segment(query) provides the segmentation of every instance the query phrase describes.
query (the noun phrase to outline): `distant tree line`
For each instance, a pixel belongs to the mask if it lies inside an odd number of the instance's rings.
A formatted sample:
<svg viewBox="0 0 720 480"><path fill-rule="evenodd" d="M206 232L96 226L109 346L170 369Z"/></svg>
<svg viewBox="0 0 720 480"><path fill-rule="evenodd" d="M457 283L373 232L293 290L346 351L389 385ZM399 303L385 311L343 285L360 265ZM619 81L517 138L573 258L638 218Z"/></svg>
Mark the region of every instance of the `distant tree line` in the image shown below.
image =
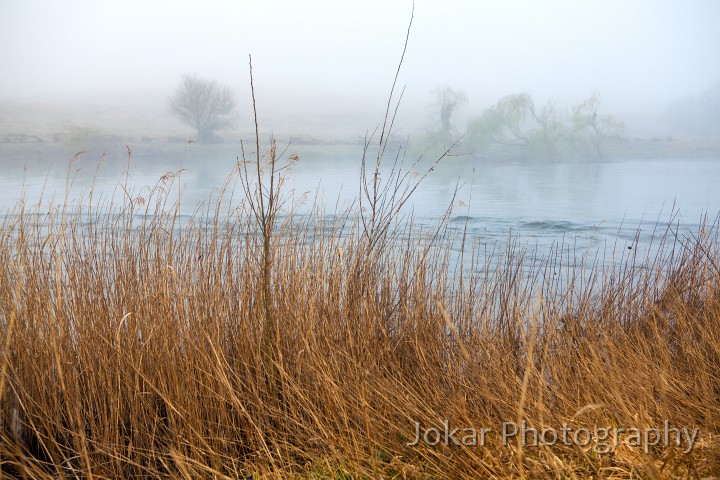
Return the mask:
<svg viewBox="0 0 720 480"><path fill-rule="evenodd" d="M604 158L607 148L622 138L624 133L624 124L612 115L600 114L600 95L596 93L579 103L568 107L554 101L538 106L529 94L523 93L506 96L501 99L493 106L485 110L481 116L469 119L467 124L466 141L477 153L484 154L493 153L503 156L510 156L543 159L571 156L576 158L597 160Z"/></svg>
<svg viewBox="0 0 720 480"><path fill-rule="evenodd" d="M668 108L667 113L674 132L684 134L720 137L720 81L701 93L687 96L672 103Z"/></svg>
<svg viewBox="0 0 720 480"><path fill-rule="evenodd" d="M475 155L500 159L520 158L531 159L551 159L568 158L597 160L604 158L612 147L624 138L624 123L613 116L600 111L601 100L599 93L595 93L578 104L567 106L557 101L550 101L543 105L538 105L531 95L526 93L513 94L502 98L494 105L484 110L481 115L469 118L464 133L453 127L452 115L468 101L465 92L444 85L433 91L439 126L427 132L425 142L446 148L460 138L463 146Z"/></svg>

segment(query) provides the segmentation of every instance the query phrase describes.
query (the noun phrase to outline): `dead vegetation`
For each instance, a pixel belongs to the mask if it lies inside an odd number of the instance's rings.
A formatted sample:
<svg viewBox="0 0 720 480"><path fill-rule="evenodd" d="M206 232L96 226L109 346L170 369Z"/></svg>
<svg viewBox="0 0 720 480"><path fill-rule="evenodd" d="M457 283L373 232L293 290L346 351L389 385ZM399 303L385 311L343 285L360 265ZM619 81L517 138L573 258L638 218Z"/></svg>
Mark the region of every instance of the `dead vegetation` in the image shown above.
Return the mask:
<svg viewBox="0 0 720 480"><path fill-rule="evenodd" d="M281 190L287 164L298 160L272 145L263 157L259 140L241 159L216 201L199 208L191 220L180 223L178 203L168 194L178 175L169 172L141 199L128 192L122 204L84 200L28 206L21 200L0 226L0 408L1 416L0 471L5 478L479 478L702 478L720 475L720 281L717 219L691 235L669 224L656 255L647 259L625 251L608 264L551 253L533 261L513 241L489 255L465 235L450 239L442 223L428 235L416 228L401 208L417 182L403 165L403 154L385 149L393 111L389 103L385 128L366 142L358 207L329 217L319 207L311 216L295 217ZM539 444L501 437L503 422L541 430L617 428L699 428L691 450L687 442L633 443L630 432L617 430L612 438ZM424 429L444 426L490 430L476 446L428 439L412 446L416 425ZM393 156L390 178L379 177L379 165L388 154Z"/></svg>
<svg viewBox="0 0 720 480"><path fill-rule="evenodd" d="M632 251L610 264L571 263L558 254L532 262L511 242L491 260L468 238L447 238L441 224L437 238L414 230L410 221L394 222L397 205L387 193L377 205L330 218L321 211L300 218L275 215L283 196L272 197L262 182L279 172L274 146L253 175L242 162L237 166L245 194L229 202L232 178L217 203L181 226L175 203L166 203L175 174L165 175L146 198L128 196L121 209L70 201L49 209L21 204L6 216L0 232L0 316L2 419L2 471L5 476L32 478L236 478L242 475L324 478L631 477L699 477L717 475L720 378L720 279L716 222L685 238L669 227L656 258L637 259ZM632 446L624 433L606 453L597 453L598 440L583 446L562 443L535 446L501 441L501 423L523 421L535 428L663 427L699 428L699 438L689 453L683 445ZM491 428L484 446L412 445L417 421L425 428L440 426L446 420L454 428ZM464 244L463 271L450 261L450 249ZM374 175L368 175L370 200Z"/></svg>

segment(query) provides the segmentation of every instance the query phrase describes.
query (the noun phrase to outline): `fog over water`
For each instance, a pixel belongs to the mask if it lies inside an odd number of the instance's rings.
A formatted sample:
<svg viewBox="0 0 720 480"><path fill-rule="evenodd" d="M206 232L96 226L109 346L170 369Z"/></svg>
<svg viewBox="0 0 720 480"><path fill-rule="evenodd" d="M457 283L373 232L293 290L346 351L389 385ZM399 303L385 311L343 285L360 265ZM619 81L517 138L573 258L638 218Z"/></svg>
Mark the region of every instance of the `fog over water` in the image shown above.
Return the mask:
<svg viewBox="0 0 720 480"><path fill-rule="evenodd" d="M138 195L167 172L184 168L181 181L186 188L183 215L188 215L217 188L236 163L240 139L248 140L254 131L247 59L251 53L263 141L272 130L300 159L287 186L295 194L321 192L320 201L332 209L337 198L349 203L356 196L363 137L381 123L413 11L412 1L336 2L332 1L192 2L0 0L0 210L14 207L22 191L29 202L65 193L68 161L79 149L87 152L70 170L75 193L87 192L93 182L111 196L132 152L130 185ZM596 93L601 107L586 118L612 116L625 124L615 153L587 160L572 152L535 162L506 158L507 150L474 152L469 137L430 175L409 206L423 220L442 216L460 184L452 217L459 225L468 220L471 233L504 239L511 231L548 245L559 238L580 237L588 246L612 241L622 229L623 241L632 242L638 226L675 219L692 230L706 213L712 218L720 211L720 100L713 109L704 106L720 92L720 2L712 0L509 1L497 2L415 0L409 38L396 94L404 89L391 156L407 141L407 159L424 153L425 142L439 127L437 88L445 86L465 94L467 101L455 110L443 141L462 136L468 124L507 95L526 93L538 109L552 100L569 108ZM188 73L229 85L238 101L234 125L220 132L218 144L187 143L196 132L169 112L168 99ZM681 111L699 115L682 130L674 122Z"/></svg>
<svg viewBox="0 0 720 480"><path fill-rule="evenodd" d="M159 127L153 123L165 117L165 99L185 73L194 73L232 85L242 100L239 128L249 126L247 54L253 54L262 115L285 128L303 128L303 122L326 127L340 120L348 130L370 128L366 120L378 117L382 109L402 48L412 8L411 1L384 2L372 0L360 2L308 1L218 2L175 1L171 3L128 0L123 2L15 0L0 1L0 98L4 101L85 105L133 106L127 113L149 130ZM403 126L422 126L427 119L432 90L443 83L467 91L469 102L462 114L478 113L509 93L530 92L539 100L558 99L571 103L587 97L593 91L601 92L604 109L628 120L630 126L642 131L643 121L679 97L701 91L720 79L717 47L720 43L720 3L712 0L564 1L537 2L532 0L495 2L417 0L409 46L400 80L406 87ZM100 111L100 119L112 119L112 112Z"/></svg>

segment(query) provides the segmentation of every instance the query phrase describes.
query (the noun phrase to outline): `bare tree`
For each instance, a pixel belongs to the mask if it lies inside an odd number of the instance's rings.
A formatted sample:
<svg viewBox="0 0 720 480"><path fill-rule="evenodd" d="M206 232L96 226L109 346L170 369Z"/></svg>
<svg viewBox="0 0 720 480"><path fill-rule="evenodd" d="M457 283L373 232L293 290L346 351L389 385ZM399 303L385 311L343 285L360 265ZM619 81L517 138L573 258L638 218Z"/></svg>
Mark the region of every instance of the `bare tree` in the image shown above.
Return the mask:
<svg viewBox="0 0 720 480"><path fill-rule="evenodd" d="M444 132L450 133L452 127L451 122L451 117L457 108L467 103L467 96L465 92L461 90L454 90L447 85L443 85L435 90L435 94L439 110L441 125Z"/></svg>
<svg viewBox="0 0 720 480"><path fill-rule="evenodd" d="M229 87L219 85L215 80L206 80L193 75L187 75L183 77L183 81L176 91L169 99L169 106L172 113L184 122L196 129L198 134L198 141L205 143L212 142L215 137L215 131L233 125L233 114L236 104L233 92Z"/></svg>

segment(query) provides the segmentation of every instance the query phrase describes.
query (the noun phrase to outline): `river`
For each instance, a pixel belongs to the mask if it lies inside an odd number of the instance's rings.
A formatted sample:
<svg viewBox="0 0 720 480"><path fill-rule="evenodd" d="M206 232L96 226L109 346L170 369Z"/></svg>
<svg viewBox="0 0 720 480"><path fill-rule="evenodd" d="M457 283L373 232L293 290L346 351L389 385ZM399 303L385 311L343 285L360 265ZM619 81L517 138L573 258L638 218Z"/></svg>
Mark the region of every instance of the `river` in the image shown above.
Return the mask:
<svg viewBox="0 0 720 480"><path fill-rule="evenodd" d="M663 231L670 221L683 231L696 232L705 214L712 223L720 211L720 158L692 159L628 159L604 162L528 163L496 163L472 160L468 157L450 157L442 161L424 180L404 208L419 222L432 225L452 206L448 226L451 231L466 231L475 242L490 244L513 236L523 244L542 252L558 242L584 249L606 246L628 248L649 246L655 230ZM132 198L149 197L149 186L169 184L160 179L169 172L182 171L171 187L172 196L182 187L181 218L189 218L200 204L215 196L237 161L237 152L194 145L172 155L159 151L133 152L128 176L123 175L129 162L119 154L99 164L100 156L86 155L68 168L67 156L56 155L25 165L21 156L8 157L0 167L0 211L3 215L17 204L22 195L30 206L49 199L62 203L66 193L70 203L75 203L92 188L94 198L115 199L120 203L127 192ZM296 214L306 214L314 203L322 204L329 215L358 199L361 149L341 148L321 153L305 152L297 146L300 158L288 172L283 192L294 201ZM383 182L389 178L387 159L380 177ZM241 192L236 187L235 202Z"/></svg>

